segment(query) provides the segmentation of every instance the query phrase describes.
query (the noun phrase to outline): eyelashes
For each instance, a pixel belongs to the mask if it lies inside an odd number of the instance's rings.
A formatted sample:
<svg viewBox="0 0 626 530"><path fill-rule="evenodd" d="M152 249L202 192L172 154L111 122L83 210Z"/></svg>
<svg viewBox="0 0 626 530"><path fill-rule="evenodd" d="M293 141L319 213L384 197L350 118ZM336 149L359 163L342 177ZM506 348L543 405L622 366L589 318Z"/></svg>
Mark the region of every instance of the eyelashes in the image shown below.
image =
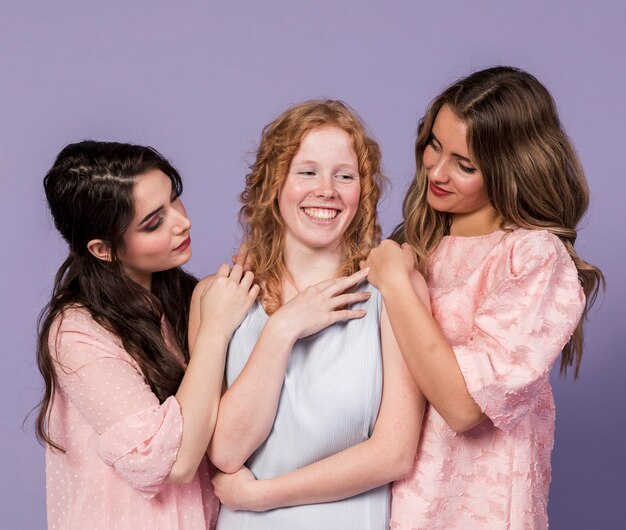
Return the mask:
<svg viewBox="0 0 626 530"><path fill-rule="evenodd" d="M333 177L340 181L352 181L358 178L351 174L338 174ZM312 170L303 170L298 172L295 174L308 178L313 178L317 176L317 172Z"/></svg>
<svg viewBox="0 0 626 530"><path fill-rule="evenodd" d="M157 216L156 221L145 227L144 230L147 232L153 232L157 230L163 223L164 220L163 216Z"/></svg>
<svg viewBox="0 0 626 530"><path fill-rule="evenodd" d="M475 167L466 165L460 160L457 159L456 164L460 171L466 175L470 175L474 174L477 170ZM441 146L437 142L433 136L431 135L428 139L426 146L431 148L436 153L441 153ZM455 155L455 157L459 155Z"/></svg>

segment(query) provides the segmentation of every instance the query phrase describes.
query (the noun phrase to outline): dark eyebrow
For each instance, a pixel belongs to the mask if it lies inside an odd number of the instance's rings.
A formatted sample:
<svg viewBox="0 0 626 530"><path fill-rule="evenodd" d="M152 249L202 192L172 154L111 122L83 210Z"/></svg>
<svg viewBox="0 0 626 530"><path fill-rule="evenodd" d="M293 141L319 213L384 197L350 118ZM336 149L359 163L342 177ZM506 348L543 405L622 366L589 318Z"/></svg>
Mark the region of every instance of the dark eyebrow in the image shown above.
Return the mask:
<svg viewBox="0 0 626 530"><path fill-rule="evenodd" d="M470 159L464 156L457 153L452 153L453 156L459 159L467 162L471 164L471 165L475 165ZM430 134L435 141L440 145L441 145L441 143L437 138L432 129Z"/></svg>
<svg viewBox="0 0 626 530"><path fill-rule="evenodd" d="M165 208L162 206L161 206L156 209L148 214L139 222L138 226L140 226L144 224L146 222L153 216Z"/></svg>

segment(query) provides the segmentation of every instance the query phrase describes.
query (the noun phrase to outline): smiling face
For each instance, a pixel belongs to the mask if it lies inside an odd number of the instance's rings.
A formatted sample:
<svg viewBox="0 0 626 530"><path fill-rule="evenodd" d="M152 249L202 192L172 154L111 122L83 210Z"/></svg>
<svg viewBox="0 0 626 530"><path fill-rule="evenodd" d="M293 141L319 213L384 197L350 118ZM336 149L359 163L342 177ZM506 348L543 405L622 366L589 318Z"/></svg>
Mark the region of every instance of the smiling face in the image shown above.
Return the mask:
<svg viewBox="0 0 626 530"><path fill-rule="evenodd" d="M160 170L153 170L136 177L132 192L135 214L124 234L122 246L118 250L118 259L125 273L132 279L150 290L152 273L168 270L185 264L191 257L191 240L189 234L191 223L187 217L185 209L179 197L173 197L171 179Z"/></svg>
<svg viewBox="0 0 626 530"><path fill-rule="evenodd" d="M451 233L455 232L462 227L466 235L476 235L480 232L487 233L494 230L496 213L488 198L482 173L472 160L467 143L467 125L456 116L449 106L444 105L439 111L434 122L428 144L423 152L423 164L428 180L427 200L430 206L438 211L453 214Z"/></svg>
<svg viewBox="0 0 626 530"><path fill-rule="evenodd" d="M332 126L326 126L309 131L303 138L298 150L291 161L286 179L281 190L279 198L279 210L285 226L285 245L295 245L302 248L319 250L327 248L334 251L342 244L343 236L353 219L358 208L361 188L358 162L351 137L345 130Z"/></svg>

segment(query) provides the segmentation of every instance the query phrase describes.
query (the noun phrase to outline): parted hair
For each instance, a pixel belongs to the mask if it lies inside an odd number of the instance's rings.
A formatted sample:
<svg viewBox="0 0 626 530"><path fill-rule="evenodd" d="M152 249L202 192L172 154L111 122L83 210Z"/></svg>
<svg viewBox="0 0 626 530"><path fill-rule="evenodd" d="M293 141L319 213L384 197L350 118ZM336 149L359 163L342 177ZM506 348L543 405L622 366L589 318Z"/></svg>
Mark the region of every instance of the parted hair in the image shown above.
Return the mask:
<svg viewBox="0 0 626 530"><path fill-rule="evenodd" d="M65 146L44 179L44 190L55 226L68 245L70 252L56 274L51 298L40 314L38 326L37 362L45 384L44 393L38 410L37 435L39 440L59 450L64 450L48 436L49 411L57 388L56 370L58 365L49 346L49 335L55 321L62 319L64 310L69 307L84 307L98 324L118 336L129 355L137 362L146 382L161 402L176 392L184 374L181 364L168 349L162 335L162 317L171 326L173 342L188 361L187 330L190 302L196 279L180 268L154 273L150 292L127 277L117 257L117 250L123 247L123 235L135 214L132 193L136 177L152 170L160 170L170 178L174 196L182 194L182 181L176 169L153 148L112 142L83 141ZM111 261L102 260L93 256L86 246L93 239L102 239L110 249Z"/></svg>
<svg viewBox="0 0 626 530"><path fill-rule="evenodd" d="M345 233L343 242L345 258L339 274L350 274L359 270L359 261L365 259L370 249L380 241L381 230L377 216L377 205L385 180L381 170L381 153L378 144L369 134L357 114L341 100L310 100L291 107L264 128L254 162L246 178L245 188L240 197L243 204L240 210L240 219L252 269L261 288L261 296L270 315L281 306L282 281L286 272L283 256L284 234L284 224L279 209L279 197L292 160L298 150L303 137L312 130L325 127L336 127L345 131L351 136L358 163L361 190L359 206L355 216Z"/></svg>
<svg viewBox="0 0 626 530"><path fill-rule="evenodd" d="M562 353L561 373L565 374L569 365L574 365L575 377L579 372L583 348L583 322L604 280L600 270L579 257L574 247L578 226L588 207L589 191L585 176L573 145L561 126L554 100L548 90L531 74L513 67L498 66L476 72L453 83L431 102L419 123L415 150L416 172L403 203L403 221L394 231L392 238L399 242L408 242L414 250L420 270L425 273L427 259L437 247L443 236L450 232L451 214L434 210L426 201L428 182L423 163L423 155L430 139L433 125L439 110L446 105L467 125L467 143L473 161L481 171L489 200L501 218L503 230L513 226L551 232L560 238L574 262L587 299L584 315Z"/></svg>

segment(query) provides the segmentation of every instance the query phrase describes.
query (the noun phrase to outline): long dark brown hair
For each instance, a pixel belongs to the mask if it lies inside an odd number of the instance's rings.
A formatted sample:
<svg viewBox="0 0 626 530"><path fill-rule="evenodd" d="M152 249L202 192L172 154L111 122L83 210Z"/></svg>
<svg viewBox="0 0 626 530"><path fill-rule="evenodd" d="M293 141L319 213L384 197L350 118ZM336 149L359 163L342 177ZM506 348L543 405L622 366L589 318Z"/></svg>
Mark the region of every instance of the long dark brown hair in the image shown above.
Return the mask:
<svg viewBox="0 0 626 530"><path fill-rule="evenodd" d="M420 120L415 148L416 174L403 203L403 221L390 236L398 242L408 242L415 251L420 269L425 272L428 258L436 248L444 235L449 233L452 219L450 213L435 211L427 202L427 178L423 164L423 155L430 139L433 124L440 109L446 105L467 125L467 142L473 161L481 171L490 202L501 217L503 228L513 225L527 229L547 230L560 238L575 264L587 301L584 315L562 352L561 373L565 374L569 365L574 365L575 377L579 372L583 349L583 322L598 293L600 286L604 286L604 277L598 268L580 258L574 248L578 226L588 207L589 192L584 173L572 143L562 128L554 101L547 89L533 76L517 68L500 66L476 72L455 82L431 102L424 117Z"/></svg>
<svg viewBox="0 0 626 530"><path fill-rule="evenodd" d="M69 254L56 275L51 299L41 312L38 323L37 363L46 385L39 407L36 430L38 439L56 449L64 450L49 437L47 421L57 386L54 355L49 348L51 328L56 319L62 319L64 309L70 306L80 306L86 309L96 322L120 338L126 351L137 363L147 383L161 402L175 393L184 374L184 369L168 349L162 335L162 317L171 326L174 343L188 361L187 328L190 301L196 279L180 268L154 273L150 292L125 276L116 253L123 244L123 236L134 215L132 192L136 177L152 170L160 170L170 178L174 196L182 194L182 181L176 169L153 148L112 142L83 141L65 146L44 179L45 194L56 227L69 246ZM95 238L106 243L111 253L111 261L96 259L86 245Z"/></svg>

